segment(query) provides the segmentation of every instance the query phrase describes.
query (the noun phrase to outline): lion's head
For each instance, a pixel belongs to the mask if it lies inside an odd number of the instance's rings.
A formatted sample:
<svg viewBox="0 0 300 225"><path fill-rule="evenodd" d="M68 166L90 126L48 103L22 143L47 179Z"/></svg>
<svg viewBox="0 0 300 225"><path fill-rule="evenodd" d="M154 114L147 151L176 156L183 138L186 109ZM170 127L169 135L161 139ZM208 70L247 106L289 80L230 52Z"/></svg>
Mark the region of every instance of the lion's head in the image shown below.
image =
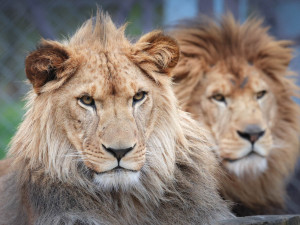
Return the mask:
<svg viewBox="0 0 300 225"><path fill-rule="evenodd" d="M242 177L246 175L255 176L263 172L267 169L267 159L272 148L280 144L273 140L272 135L277 108L274 90L272 90L272 85L268 79L264 78L263 72L245 62L238 65L238 71L232 71L223 63L218 62L211 70L207 72L198 87L191 96L191 100L192 104L189 105L189 111L194 114L197 120L201 120L205 117L205 122L210 126L218 145L219 154L223 161L224 165L229 171L237 176ZM202 115L198 110L202 109Z"/></svg>
<svg viewBox="0 0 300 225"><path fill-rule="evenodd" d="M299 143L298 137L299 129L299 109L291 97L296 95L296 88L292 81L285 76L290 74L287 68L292 57L292 50L288 41L276 41L267 34L267 29L261 26L261 20L251 19L242 25L235 22L231 15L224 17L220 24L208 19L198 19L186 21L173 30L172 33L179 43L182 51L182 56L178 65L175 69L175 82L174 89L184 110L191 112L194 118L207 124L211 129L218 147L217 152L224 167L229 173L234 184L227 185L232 199L239 201L248 201L249 205L263 202L266 198L264 188L273 188L282 202L285 177L293 170L298 155ZM276 183L276 187L272 187L271 182ZM270 198L269 201L278 201Z"/></svg>
<svg viewBox="0 0 300 225"><path fill-rule="evenodd" d="M124 27L117 29L108 16L98 15L96 19L90 20L80 28L76 34L68 41L60 42L43 40L39 47L26 58L26 74L33 86L35 92L30 95L31 107L28 113L29 117L27 126L40 126L40 136L33 135L30 145L37 145L36 152L23 152L17 155L27 158L30 154L30 163L35 168L38 161L48 168L50 174L55 172L58 177L70 177L78 165L73 161L83 161L86 168L93 172L94 182L105 188L126 188L139 182L141 169L145 170L149 167L158 167L162 174L171 176L174 169L175 151L161 146L161 151L154 152L155 146L147 146L157 126L163 126L177 117L172 118L166 114L176 110L174 98L170 84L169 70L176 65L179 55L178 47L174 40L158 31L154 31L142 37L136 44L132 45L124 36ZM16 153L11 149L10 154Z"/></svg>

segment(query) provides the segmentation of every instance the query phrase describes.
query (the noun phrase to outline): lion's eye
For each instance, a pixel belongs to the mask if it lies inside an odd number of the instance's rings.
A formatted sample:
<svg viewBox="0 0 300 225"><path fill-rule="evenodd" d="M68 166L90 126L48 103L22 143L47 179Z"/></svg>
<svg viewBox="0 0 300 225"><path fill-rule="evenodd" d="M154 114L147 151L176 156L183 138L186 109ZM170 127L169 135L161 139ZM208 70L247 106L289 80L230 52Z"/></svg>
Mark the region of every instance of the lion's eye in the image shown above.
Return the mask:
<svg viewBox="0 0 300 225"><path fill-rule="evenodd" d="M135 104L135 103L140 101L144 99L147 93L145 91L141 91L137 93L133 96L133 104Z"/></svg>
<svg viewBox="0 0 300 225"><path fill-rule="evenodd" d="M256 93L256 98L259 99L263 98L267 92L268 91L264 90Z"/></svg>
<svg viewBox="0 0 300 225"><path fill-rule="evenodd" d="M95 105L94 99L91 97L87 95L85 95L80 98L80 102L88 106L92 106Z"/></svg>
<svg viewBox="0 0 300 225"><path fill-rule="evenodd" d="M213 99L219 102L225 102L225 96L221 94L216 94L212 96Z"/></svg>

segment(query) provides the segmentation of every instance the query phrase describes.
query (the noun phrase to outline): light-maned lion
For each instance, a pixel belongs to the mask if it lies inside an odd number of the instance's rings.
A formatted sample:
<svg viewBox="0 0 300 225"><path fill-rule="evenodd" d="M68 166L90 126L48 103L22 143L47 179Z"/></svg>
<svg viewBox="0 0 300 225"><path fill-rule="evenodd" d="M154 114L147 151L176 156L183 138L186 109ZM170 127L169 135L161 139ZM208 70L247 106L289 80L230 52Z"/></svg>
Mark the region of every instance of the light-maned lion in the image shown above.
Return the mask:
<svg viewBox="0 0 300 225"><path fill-rule="evenodd" d="M20 225L25 224L53 225L58 224L152 224L218 224L217 220L233 217L225 202L218 194L215 176L218 172L218 163L211 150L208 133L198 128L195 121L178 109L175 96L171 87L170 71L177 63L179 56L178 46L174 40L159 31L154 31L144 36L135 44L131 44L124 36L124 26L117 29L108 16L98 14L96 18L90 20L83 25L70 40L60 42L43 40L39 47L26 57L26 74L33 87L28 97L27 113L12 142L8 157L13 160L9 173L2 177L2 187L0 203L0 224Z"/></svg>
<svg viewBox="0 0 300 225"><path fill-rule="evenodd" d="M194 118L205 123L210 127L218 147L216 151L228 176L229 180L223 181L222 194L227 199L233 200L236 204L234 211L239 215L279 213L283 212L286 193L286 181L293 170L299 154L299 109L297 105L291 98L297 94L297 88L287 76L292 73L287 69L293 53L289 41L277 41L267 33L268 29L262 26L262 21L255 18L250 19L240 26L231 15L226 15L220 23L208 18L200 18L183 21L170 32L177 39L181 50L181 57L178 64L174 70L175 92L183 109L191 113Z"/></svg>

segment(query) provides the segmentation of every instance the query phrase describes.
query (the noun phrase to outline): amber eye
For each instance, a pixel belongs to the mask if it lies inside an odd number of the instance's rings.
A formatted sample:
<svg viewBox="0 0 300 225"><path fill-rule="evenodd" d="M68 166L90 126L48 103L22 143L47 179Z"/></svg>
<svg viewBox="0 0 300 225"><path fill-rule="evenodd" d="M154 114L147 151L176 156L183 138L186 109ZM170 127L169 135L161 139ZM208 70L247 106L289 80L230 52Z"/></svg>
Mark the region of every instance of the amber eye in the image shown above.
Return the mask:
<svg viewBox="0 0 300 225"><path fill-rule="evenodd" d="M80 102L88 106L92 106L95 105L94 99L91 97L87 95L85 95L80 98Z"/></svg>
<svg viewBox="0 0 300 225"><path fill-rule="evenodd" d="M213 99L219 102L225 102L225 98L224 95L220 94L216 94L212 96Z"/></svg>
<svg viewBox="0 0 300 225"><path fill-rule="evenodd" d="M264 90L256 93L256 98L259 99L263 98L267 92L268 91Z"/></svg>
<svg viewBox="0 0 300 225"><path fill-rule="evenodd" d="M143 91L141 91L137 93L133 96L133 104L134 104L144 99L147 93Z"/></svg>

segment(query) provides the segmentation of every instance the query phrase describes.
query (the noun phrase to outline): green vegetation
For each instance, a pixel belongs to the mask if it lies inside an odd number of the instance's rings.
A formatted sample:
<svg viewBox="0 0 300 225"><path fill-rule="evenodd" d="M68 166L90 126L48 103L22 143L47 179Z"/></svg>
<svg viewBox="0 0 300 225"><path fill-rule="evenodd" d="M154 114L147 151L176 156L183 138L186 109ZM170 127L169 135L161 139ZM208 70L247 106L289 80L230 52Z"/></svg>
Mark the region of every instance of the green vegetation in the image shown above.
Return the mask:
<svg viewBox="0 0 300 225"><path fill-rule="evenodd" d="M0 159L4 157L7 149L7 147L19 124L21 122L22 116L24 113L23 106L24 108L24 102L19 101L21 102L6 103L2 101L0 101L0 131Z"/></svg>
<svg viewBox="0 0 300 225"><path fill-rule="evenodd" d="M141 7L139 4L135 4L132 9L129 15L128 21L128 25L126 30L126 34L133 37L141 35L142 32L141 27L141 20L137 20L136 18L141 18Z"/></svg>

